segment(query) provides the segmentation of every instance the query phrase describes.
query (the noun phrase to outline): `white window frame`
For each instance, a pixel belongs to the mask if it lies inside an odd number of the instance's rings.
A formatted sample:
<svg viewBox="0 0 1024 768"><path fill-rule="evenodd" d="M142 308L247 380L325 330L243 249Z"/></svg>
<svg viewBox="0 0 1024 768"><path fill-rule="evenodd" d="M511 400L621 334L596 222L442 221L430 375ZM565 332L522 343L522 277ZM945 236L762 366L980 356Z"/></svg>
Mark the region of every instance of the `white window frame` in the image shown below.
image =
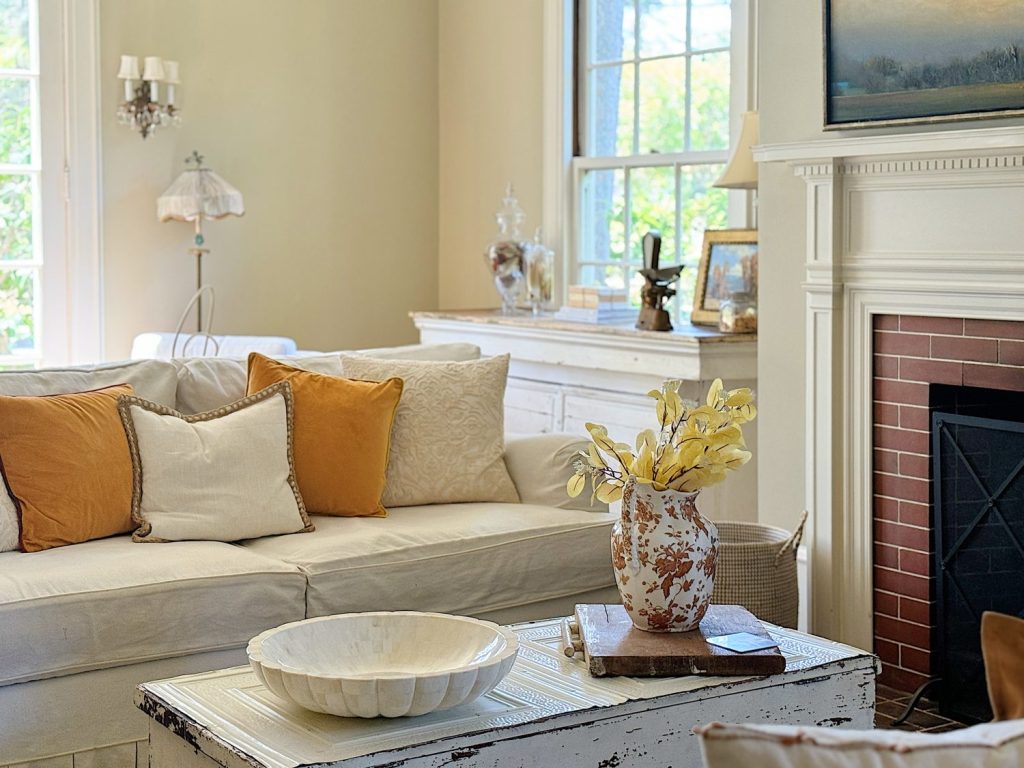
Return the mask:
<svg viewBox="0 0 1024 768"><path fill-rule="evenodd" d="M608 158L573 156L573 99L575 87L574 0L551 0L545 3L543 50L544 73L543 114L544 131L543 160L544 164L542 221L547 243L558 254L561 301L565 301L568 285L578 282L583 267L597 262L583 257L580 221L581 184L587 170L624 168L627 175L632 168L674 166L677 180L677 221L680 202L678 193L679 167L701 163L726 163L729 150L671 153ZM732 0L730 103L730 145L734 144L738 136L741 113L756 106L755 82L757 0ZM748 227L753 219L753 195L745 191L729 191L729 226ZM675 314L688 313L690 307L675 307ZM683 238L677 237L677 253Z"/></svg>
<svg viewBox="0 0 1024 768"><path fill-rule="evenodd" d="M29 166L0 165L0 171L33 175L33 259L2 263L2 269L37 268L40 274L36 286L36 354L32 357L13 355L0 357L0 365L62 365L70 363L97 361L103 357L101 229L100 222L100 154L98 0L38 0L36 13L31 14L31 34L36 41L28 77L36 82L33 91L32 162Z"/></svg>

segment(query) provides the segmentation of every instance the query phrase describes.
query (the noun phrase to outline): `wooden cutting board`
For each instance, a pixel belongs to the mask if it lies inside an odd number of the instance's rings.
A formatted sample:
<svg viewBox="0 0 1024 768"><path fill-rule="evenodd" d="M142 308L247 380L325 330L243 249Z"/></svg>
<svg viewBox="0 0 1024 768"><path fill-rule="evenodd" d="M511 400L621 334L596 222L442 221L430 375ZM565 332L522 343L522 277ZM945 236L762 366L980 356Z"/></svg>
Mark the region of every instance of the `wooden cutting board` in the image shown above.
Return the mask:
<svg viewBox="0 0 1024 768"><path fill-rule="evenodd" d="M740 606L724 605L711 605L697 630L683 633L654 633L635 629L622 605L582 605L576 605L576 617L582 649L591 674L598 677L611 676L660 677L691 675L769 675L783 672L787 663L777 647L744 653L740 653L708 644L706 638L745 632L764 638L771 639L758 620L748 611Z"/></svg>

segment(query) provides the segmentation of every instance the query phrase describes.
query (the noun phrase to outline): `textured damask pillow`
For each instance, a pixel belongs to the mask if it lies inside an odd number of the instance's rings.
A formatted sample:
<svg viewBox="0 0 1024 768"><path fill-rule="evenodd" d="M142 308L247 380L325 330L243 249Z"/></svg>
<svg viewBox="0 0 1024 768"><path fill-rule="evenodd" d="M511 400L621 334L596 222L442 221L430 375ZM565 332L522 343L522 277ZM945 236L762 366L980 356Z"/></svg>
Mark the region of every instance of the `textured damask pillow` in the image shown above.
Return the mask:
<svg viewBox="0 0 1024 768"><path fill-rule="evenodd" d="M405 387L395 416L383 503L387 507L464 502L519 502L518 495L504 463L504 432L503 405L509 362L509 355L466 362L443 362L380 360L354 355L342 355L343 374L350 378L375 381L396 377L404 379Z"/></svg>

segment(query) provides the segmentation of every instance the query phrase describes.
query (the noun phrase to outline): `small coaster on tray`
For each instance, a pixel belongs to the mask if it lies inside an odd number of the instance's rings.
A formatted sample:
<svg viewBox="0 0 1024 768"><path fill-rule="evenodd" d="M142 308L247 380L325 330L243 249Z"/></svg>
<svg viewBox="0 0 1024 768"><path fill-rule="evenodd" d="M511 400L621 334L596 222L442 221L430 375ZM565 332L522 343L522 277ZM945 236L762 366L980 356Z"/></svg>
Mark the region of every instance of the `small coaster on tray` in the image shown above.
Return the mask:
<svg viewBox="0 0 1024 768"><path fill-rule="evenodd" d="M738 653L747 653L777 647L777 643L770 638L762 637L746 632L739 632L730 634L706 638L706 643Z"/></svg>

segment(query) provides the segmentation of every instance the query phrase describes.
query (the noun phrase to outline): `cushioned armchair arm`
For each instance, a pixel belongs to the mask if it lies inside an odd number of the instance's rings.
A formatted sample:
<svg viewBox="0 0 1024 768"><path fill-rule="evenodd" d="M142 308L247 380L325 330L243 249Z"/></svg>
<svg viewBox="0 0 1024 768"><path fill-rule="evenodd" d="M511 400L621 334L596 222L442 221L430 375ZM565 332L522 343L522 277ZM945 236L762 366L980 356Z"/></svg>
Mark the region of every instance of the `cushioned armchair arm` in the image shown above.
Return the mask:
<svg viewBox="0 0 1024 768"><path fill-rule="evenodd" d="M587 490L575 500L567 495L566 484L573 471L573 462L580 450L585 450L588 442L585 438L567 434L541 434L535 435L510 437L506 439L505 463L523 503L599 512L607 512L607 505L596 501L591 505L589 483Z"/></svg>

